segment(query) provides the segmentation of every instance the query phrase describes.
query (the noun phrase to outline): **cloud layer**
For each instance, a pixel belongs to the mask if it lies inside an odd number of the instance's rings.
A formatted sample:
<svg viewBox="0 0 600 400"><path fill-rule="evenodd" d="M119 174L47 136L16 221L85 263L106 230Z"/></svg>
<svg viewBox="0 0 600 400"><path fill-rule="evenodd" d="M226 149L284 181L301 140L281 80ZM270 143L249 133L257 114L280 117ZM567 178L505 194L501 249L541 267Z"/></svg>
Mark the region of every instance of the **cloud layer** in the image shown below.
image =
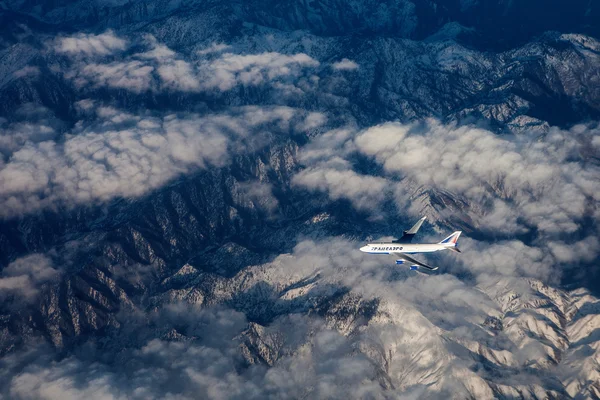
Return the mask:
<svg viewBox="0 0 600 400"><path fill-rule="evenodd" d="M355 62L346 58L343 58L343 59L339 61L332 64L332 68L335 70L342 70L346 71L357 70L360 66Z"/></svg>
<svg viewBox="0 0 600 400"><path fill-rule="evenodd" d="M570 130L550 129L546 135L499 136L475 126L454 126L431 120L413 124L388 123L362 130L350 126L313 137L299 155L304 168L292 178L294 187L326 193L332 200L347 199L357 208L377 215L386 201L395 201L397 209L415 217L425 211L435 223L457 221L497 240L493 243L462 238L463 255L445 254L434 260L442 272L428 277L396 268L388 259L367 256L357 251L358 243L342 238L300 239L291 254L278 255L272 263L247 268L230 279L197 272L171 288L153 280L148 309L121 311L119 328L97 342L94 337L61 357L53 350L31 344L0 359L0 398L82 399L293 398L412 398L456 396L490 398L505 390L514 397L560 390L552 363L560 362L565 346L566 296L543 285L558 282L563 262L573 265L595 262L600 251L597 228L600 172L597 164L600 136L597 126L575 126ZM85 99L76 104L82 118L65 134L50 120L39 117L39 123L0 121L0 217L8 218L47 209L98 204L115 198L141 197L184 174L228 165L234 157L263 148L275 137L317 129L326 123L325 115L284 107L242 107L215 114L135 114ZM235 54L229 46L216 44L187 58L149 36L138 42L120 38L110 31L100 35L81 34L52 41L52 50L65 59L64 75L83 90L99 88L119 89L135 93L228 91L240 86L286 87L311 76L320 63L304 53L261 52L256 54ZM55 282L61 273L46 256L34 255L11 262L0 274L0 298L33 302L43 285ZM269 183L246 182L233 186L234 203L251 204L271 215L279 208ZM331 65L333 70L350 71L360 68L354 61L344 59ZM248 320L254 314L270 316L266 327ZM168 304L169 297L202 304Z"/></svg>
<svg viewBox="0 0 600 400"><path fill-rule="evenodd" d="M584 217L596 215L586 206L597 201L600 190L599 168L592 163L585 163L585 159L600 150L593 147L588 147L588 143L600 134L598 127L575 126L570 132L554 128L543 137L527 136L503 138L483 129L472 127L458 127L446 126L434 121L429 121L423 126L404 126L396 124L388 124L366 130L358 135L354 142L359 152L375 159L388 174L413 182L417 185L442 190L467 201L473 208L480 208L480 228L516 233L528 227L534 227L547 233L574 232ZM583 154L584 149L591 153L588 157Z"/></svg>
<svg viewBox="0 0 600 400"><path fill-rule="evenodd" d="M125 324L107 341L89 342L58 361L53 350L31 346L28 352L15 352L0 359L0 391L7 398L32 398L183 399L202 397L211 399L324 397L335 398L358 397L380 399L447 398L449 393L464 396L492 397L496 393L556 393L561 371L545 360L558 358L563 350L559 329L554 324L561 315L553 303L561 300L560 293L537 282L494 275L493 270L481 275L476 288L451 275L444 274L425 276L402 270L378 258L355 251L357 243L341 238L300 241L291 254L281 255L268 264L249 267L230 279L208 276L188 280L185 288L200 291L212 304L197 305L198 297L183 298L184 303L169 304L159 295L148 310L128 311L118 317ZM226 304L248 310L256 307L276 316L266 327L248 321L244 313L228 308ZM481 354L476 359L469 351ZM489 264L486 257L478 262ZM534 336L543 331L544 337Z"/></svg>
<svg viewBox="0 0 600 400"><path fill-rule="evenodd" d="M42 347L33 350L28 354L12 354L0 360L4 373L0 377L4 395L16 399L35 398L52 400L67 397L73 399L189 399L195 398L226 399L294 398L299 395L337 398L358 393L371 398L383 398L383 388L374 381L376 370L366 357L354 355L351 345L342 335L328 328L320 321L300 316L286 317L274 322L264 335L284 338L276 345L281 356L276 366L268 369L258 364L245 369L239 350L246 332L247 322L242 314L231 310L215 308L204 310L181 305L167 308L150 317L160 330L176 323L183 331L177 335L190 340L176 341L167 339L149 338L140 347L104 348L106 362L98 362L93 351L70 356L58 362L49 363L52 352ZM23 361L30 362L23 368ZM148 329L136 324L136 328ZM306 344L309 338L314 344Z"/></svg>
<svg viewBox="0 0 600 400"><path fill-rule="evenodd" d="M569 130L551 129L544 135L499 136L479 127L444 125L434 119L413 124L387 123L361 131L351 128L331 131L316 138L304 148L300 156L305 168L294 177L293 182L298 186L327 193L332 200L347 198L355 207L377 214L384 200L394 200L399 210L405 210L415 217L423 213L428 214L433 221L459 221L485 234L501 238L511 238L517 235L530 235L528 243L506 241L490 248L481 244L472 244L484 254L489 251L495 254L528 254L527 248L540 253L521 265L507 259L495 263L492 255L483 266L498 265L498 273L506 262L515 266L507 269L510 275L524 275L557 281L562 263L591 263L600 252L600 245L596 237L599 217L600 169L591 159L598 156L600 149L595 144L600 134L598 126L576 126ZM362 156L376 163L372 175L357 171L357 162Z"/></svg>
<svg viewBox="0 0 600 400"><path fill-rule="evenodd" d="M46 256L39 254L33 254L28 256L17 259L4 268L0 273L0 299L4 302L30 303L34 301L39 294L42 285L55 281L59 278L61 271L54 267L51 259Z"/></svg>
<svg viewBox="0 0 600 400"><path fill-rule="evenodd" d="M128 41L119 37L110 30L104 33L96 35L92 34L80 33L73 36L56 38L52 44L53 49L58 53L67 54L71 56L84 56L88 57L97 56L105 56L126 50L128 46Z"/></svg>
<svg viewBox="0 0 600 400"><path fill-rule="evenodd" d="M228 91L237 86L248 86L271 85L284 83L289 84L319 66L319 62L303 53L288 55L275 52L265 52L257 54L236 54L227 52L219 53L228 47L224 45L215 45L196 53L198 59L191 61L157 41L153 36L146 35L142 44L146 51L122 53L127 49L127 41L116 36L110 31L100 35L80 35L56 39L50 47L56 52L71 57L70 67L63 74L81 89L106 87L116 89L123 89L138 93L149 91L173 91L177 92ZM342 69L348 69L349 63L340 64ZM109 55L113 56L109 58L100 58Z"/></svg>
<svg viewBox="0 0 600 400"><path fill-rule="evenodd" d="M83 112L93 114L77 124L62 142L44 140L37 142L21 140L4 145L8 155L0 166L0 200L2 217L9 217L42 209L60 206L89 205L107 201L116 197L137 197L161 186L177 176L210 167L223 167L237 154L257 150L268 144L269 135L287 135L306 126L315 116L288 107L245 107L222 114L203 116L192 114L159 116L151 115L135 115L87 101L78 103ZM27 127L18 125L9 128L27 134ZM53 133L49 127L47 137Z"/></svg>

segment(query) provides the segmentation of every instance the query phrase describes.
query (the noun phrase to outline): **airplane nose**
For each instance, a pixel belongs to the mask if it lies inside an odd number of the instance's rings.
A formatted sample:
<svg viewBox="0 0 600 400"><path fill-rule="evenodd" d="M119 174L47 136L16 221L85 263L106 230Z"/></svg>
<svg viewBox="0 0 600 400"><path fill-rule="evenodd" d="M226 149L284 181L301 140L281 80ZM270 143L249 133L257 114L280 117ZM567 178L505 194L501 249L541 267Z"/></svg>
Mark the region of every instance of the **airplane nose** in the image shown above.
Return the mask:
<svg viewBox="0 0 600 400"><path fill-rule="evenodd" d="M360 248L360 251L364 252L368 252L368 246L364 246Z"/></svg>

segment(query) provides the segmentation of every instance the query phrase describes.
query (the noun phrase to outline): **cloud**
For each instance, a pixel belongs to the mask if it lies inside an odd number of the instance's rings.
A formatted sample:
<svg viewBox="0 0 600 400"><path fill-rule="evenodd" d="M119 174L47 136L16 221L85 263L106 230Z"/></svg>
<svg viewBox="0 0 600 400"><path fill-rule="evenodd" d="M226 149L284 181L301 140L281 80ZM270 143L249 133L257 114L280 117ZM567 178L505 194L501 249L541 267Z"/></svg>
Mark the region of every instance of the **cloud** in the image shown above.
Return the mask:
<svg viewBox="0 0 600 400"><path fill-rule="evenodd" d="M314 190L319 190L327 193L332 200L345 199L350 200L356 208L368 210L378 206L385 198L385 191L388 186L386 179L377 177L360 175L349 169L344 169L344 163L337 168L326 168L322 165L317 168L307 168L293 176L292 184Z"/></svg>
<svg viewBox="0 0 600 400"><path fill-rule="evenodd" d="M327 117L323 113L317 112L309 112L305 119L301 123L301 124L296 126L296 129L303 131L309 131L313 129L321 128L327 121Z"/></svg>
<svg viewBox="0 0 600 400"><path fill-rule="evenodd" d="M518 240L507 240L491 244L464 238L461 244L466 250L458 257L454 257L446 262L462 264L470 271L478 275L494 275L514 277L532 277L556 284L560 281L560 261L553 256L550 246L528 246ZM569 261L576 262L575 257ZM452 268L459 271L459 268Z"/></svg>
<svg viewBox="0 0 600 400"><path fill-rule="evenodd" d="M126 62L114 62L107 64L91 64L82 66L80 70L71 71L64 75L69 79L73 79L74 83L79 87L84 87L90 85L96 88L101 87L109 87L119 89L126 89L138 93L152 89L153 78L152 73L156 67L145 64L138 60L133 60Z"/></svg>
<svg viewBox="0 0 600 400"><path fill-rule="evenodd" d="M349 156L351 152L349 145L354 132L350 129L336 129L315 137L312 142L304 146L299 156L299 161L307 167L293 176L292 181L293 185L311 190L317 190L327 193L332 200L345 199L351 201L356 208L374 211L386 197L390 195L394 186L389 181L382 177L364 175L353 171L351 163L344 158Z"/></svg>
<svg viewBox="0 0 600 400"><path fill-rule="evenodd" d="M228 90L239 84L249 86L264 84L286 76L296 77L300 75L303 68L319 66L319 62L305 54L301 53L289 55L271 52L251 55L242 55L227 53L221 55L218 59L207 62L201 63L199 68L206 88L217 88L222 91Z"/></svg>
<svg viewBox="0 0 600 400"><path fill-rule="evenodd" d="M221 398L234 394L243 388L241 378L237 376L235 369L237 358L233 353L236 344L233 338L242 331L245 321L243 315L230 310L194 310L194 321L190 320L190 312L185 319L176 307L172 309L167 307L157 316L148 315L158 324L178 323L185 327L190 335L204 334L208 328L215 336L200 340L181 342L149 338L136 347L121 347L112 352L110 348L105 349L104 361L97 359L94 351L69 356L57 362L52 361L53 351L42 347L32 348L36 361L26 363L25 368L19 371L28 354L15 354L1 360L5 371L12 371L3 386L5 396L17 399L30 398L53 399L65 398L80 399L90 398L115 399L153 399L166 398L175 399L194 398L200 395L209 398ZM146 328L131 320L139 328ZM129 340L139 339L132 335ZM225 390L230 389L229 395Z"/></svg>
<svg viewBox="0 0 600 400"><path fill-rule="evenodd" d="M228 45L223 43L213 43L208 47L204 49L196 51L198 55L204 55L214 53L218 53L230 48L231 46Z"/></svg>
<svg viewBox="0 0 600 400"><path fill-rule="evenodd" d="M6 163L0 166L0 203L3 207L2 216L9 217L48 208L94 204L118 197L138 197L160 187L177 176L210 167L222 167L228 164L233 155L256 150L268 144L268 134L288 135L297 126L306 125L304 112L286 107L246 107L231 110L227 113L202 116L191 114L159 116L151 115L134 115L110 107L94 105L84 101L77 106L84 112L93 113L91 121L82 121L76 124L74 130L68 134L63 142L43 141L36 143L29 141L21 146L11 146Z"/></svg>
<svg viewBox="0 0 600 400"><path fill-rule="evenodd" d="M117 317L124 322L116 332L107 332L108 340L91 340L60 358L54 350L36 346L0 358L0 393L8 398L31 398L184 399L201 397L213 399L312 398L343 398L356 396L371 398L447 398L448 393L465 396L488 396L503 388L524 393L553 391L560 373L551 366L541 366L544 360L559 356L548 343L561 339L553 333L552 323L565 317L551 305L559 297L538 281L531 282L495 275L494 269L478 276L476 288L452 275L444 274L425 276L390 265L387 261L355 251L358 243L342 238L325 237L319 240L300 240L291 254L281 255L268 264L248 267L232 278L208 277L210 285L195 281L186 284L211 299L212 306L153 301L154 306L144 311L133 309ZM244 294L242 307L263 309L274 318L265 326L248 321L243 312L229 308L237 303L231 299ZM483 256L482 265L491 263ZM544 332L544 337L536 337L537 332Z"/></svg>
<svg viewBox="0 0 600 400"><path fill-rule="evenodd" d="M560 332L552 334L563 315L551 302L562 304L561 294L535 280L525 280L511 275L510 270L500 275L495 267L506 261L491 261L485 254L477 260L481 267L475 282L467 282L443 273L425 276L398 268L385 259L369 256L355 250L360 244L341 238L325 238L320 240L307 239L299 242L291 254L281 255L271 263L242 271L228 283L243 292L267 281L276 299L266 295L255 300L251 297L244 297L245 307L253 309L255 301L263 307L271 301L270 308L281 312L308 313L312 304L325 314L328 325L343 333L351 343L345 343L386 370L380 371L381 385L391 381L394 387L385 393L399 396L426 384L430 397L443 397L446 391L468 394L483 391L489 394L499 384L512 385L526 391L536 386L539 390L550 390L539 378L540 374L551 376L557 372L550 367L541 367L546 359L559 357L547 340L560 341ZM375 315L362 319L356 308L370 299L378 299ZM516 251L532 252L524 255L524 263L532 256L540 267L547 259L537 250L514 247ZM540 372L534 372L530 379L512 379L502 372L519 371L522 377L530 375L525 366L540 365ZM332 363L343 359L343 354L331 354ZM508 248L490 250L497 256ZM494 320L501 324L506 323L505 330L494 325ZM343 287L350 291L344 300L333 300L345 297ZM451 269L451 263L446 263L443 270ZM536 337L540 332L545 332L545 337ZM457 387L450 382L462 382ZM330 299L321 304L319 299ZM478 252L472 251L474 260ZM301 324L294 329L303 329Z"/></svg>
<svg viewBox="0 0 600 400"><path fill-rule="evenodd" d="M14 72L13 75L15 78L32 77L37 77L41 74L39 67L35 66L27 66Z"/></svg>
<svg viewBox="0 0 600 400"><path fill-rule="evenodd" d="M346 58L343 58L343 59L339 61L332 64L332 68L335 70L350 71L359 69L359 65L355 62Z"/></svg>
<svg viewBox="0 0 600 400"><path fill-rule="evenodd" d="M319 66L319 62L303 53L289 55L273 52L249 54L220 53L218 57L202 58L194 62L187 60L181 55L160 43L152 35L145 35L142 45L148 49L143 52L122 54L115 60L108 62L94 62L76 57L80 54L91 55L105 55L117 50L125 50L126 41L110 32L99 36L79 35L69 38L63 38L55 40L54 51L75 57L70 68L65 71L65 78L72 80L80 89L89 86L131 90L137 93L149 90L160 91L202 92L215 90L228 91L239 85L254 86L279 83L297 79L305 74L305 70ZM221 52L229 46L215 45L196 54L200 56Z"/></svg>
<svg viewBox="0 0 600 400"><path fill-rule="evenodd" d="M354 354L350 342L340 334L328 328L319 320L298 316L285 317L274 322L264 334L265 339L272 335L284 338L279 350L282 354L274 366L268 369L261 365L244 366L239 348L246 335L246 322L243 315L232 310L211 308L205 310L185 308L188 316L174 315L168 307L160 311L163 315L153 320L162 328L172 327L175 322L183 332L178 336L185 340L149 338L139 345L110 347L104 349L103 361L97 358L96 350L78 352L58 361L53 361L53 351L39 347L25 354L16 353L0 360L4 372L0 378L2 394L15 399L35 398L48 399L70 398L75 399L192 399L200 397L211 399L244 399L289 398L298 396L338 398L358 393L371 398L383 398L383 388L376 382L376 369L366 357ZM314 344L307 344L309 337Z"/></svg>
<svg viewBox="0 0 600 400"><path fill-rule="evenodd" d="M577 133L577 128L567 132L554 127L541 141L532 135L528 137L500 137L486 130L469 126L459 127L445 126L435 121L428 121L424 127L388 124L372 129L368 129L357 136L355 142L359 151L376 159L388 173L413 182L417 185L441 189L467 201L473 209L480 208L479 227L511 233L533 226L546 233L573 232L577 230L582 219L589 215L586 211L588 202L598 200L597 195L600 191L597 166L573 161L582 158L579 152L582 148L581 135ZM592 138L600 133L598 127L592 126L585 133Z"/></svg>
<svg viewBox="0 0 600 400"><path fill-rule="evenodd" d="M333 130L314 138L301 150L299 158L304 166L291 180L297 186L326 193L331 200L343 198L350 200L355 208L378 214L384 201L394 198L398 209L415 217L424 213L430 217L430 221L456 226L457 222L477 230L478 234L504 240L494 244L460 238L469 255L456 259L456 272L468 271L476 275L490 273L506 276L529 276L554 284L560 281L566 263L571 268L591 265L600 253L600 245L596 239L599 214L592 205L600 201L600 168L589 160L598 150L585 144L600 137L598 125L576 126L569 130L551 128L543 138L534 133L515 136L500 136L479 127L444 125L434 119L414 124L385 123L361 131L352 127ZM362 157L367 157L371 165L370 170L360 165Z"/></svg>
<svg viewBox="0 0 600 400"><path fill-rule="evenodd" d="M174 61L159 66L157 72L162 83L162 87L178 91L190 92L199 91L201 88L201 84L191 64L182 60L174 60Z"/></svg>
<svg viewBox="0 0 600 400"><path fill-rule="evenodd" d="M360 186L371 176L348 171L354 167L349 161L357 154L371 158L382 168L384 174L376 179L386 178L389 186L395 188L398 204L403 209L421 193L436 192L465 205L459 212L467 214L481 230L505 234L525 233L532 228L547 234L571 233L577 231L585 218L594 216L589 204L597 202L600 191L599 168L594 164L585 162L582 149L586 140L594 140L600 133L597 126L575 127L569 131L552 128L545 137L539 138L532 134L517 137L496 135L487 130L471 126L446 126L432 119L420 124L385 123L362 131L349 129L333 131L315 139L314 144L306 147L300 156L308 170L299 173L297 180L302 181L304 175L318 176L318 169L324 177L334 163L344 170L344 181L333 179L318 179L319 185L313 183L305 186L328 192L332 198L339 198L338 186ZM414 212L419 213L420 204L414 204Z"/></svg>
<svg viewBox="0 0 600 400"><path fill-rule="evenodd" d="M25 103L12 113L10 122L6 119L0 118L0 168L9 157L28 143L38 143L50 140L55 140L60 137L60 133L63 128L63 122L56 118L54 114L47 108L31 103Z"/></svg>
<svg viewBox="0 0 600 400"><path fill-rule="evenodd" d="M33 254L18 259L12 262L0 272L0 297L3 302L8 301L24 301L29 303L33 302L40 292L40 289L43 284L57 280L60 275L60 271L54 267L51 259L44 255L38 254Z"/></svg>
<svg viewBox="0 0 600 400"><path fill-rule="evenodd" d="M28 143L37 143L53 139L59 135L55 128L45 121L29 122L18 122L10 124L0 122L0 154L6 158L24 146Z"/></svg>
<svg viewBox="0 0 600 400"><path fill-rule="evenodd" d="M0 396L8 398L284 398L353 398L494 397L513 384L522 385L518 395L546 394L559 385L546 361L559 362L561 351L552 348L565 317L547 298L563 300L541 282L556 282L562 263L587 263L596 260L600 245L596 236L598 173L594 160L599 135L596 126L575 127L569 131L551 129L547 136L497 136L483 128L448 126L432 120L417 124L384 124L364 130L349 126L314 136L298 155L304 168L291 179L296 187L321 191L332 199L347 199L358 209L379 211L382 202L395 196L399 210L418 214L425 206L442 223L462 208L479 234L497 234L500 239L493 243L462 239L463 255L443 255L440 275L424 276L395 267L391 261L358 253L358 243L342 238L300 239L291 254L280 255L272 263L249 267L230 280L205 274L183 283L183 290L202 294L203 307L164 304L162 297L136 316L120 315L121 327L97 343L92 336L85 345L59 355L51 349L34 349L28 355L16 351L0 360ZM83 99L75 105L84 118L59 141L55 141L58 130L49 123L1 123L10 140L0 143L0 205L6 217L48 208L103 202L113 198L141 196L183 174L227 165L235 155L256 150L269 143L269 135L322 128L326 117L285 107L247 107L218 114L136 115ZM317 61L307 56L276 53L231 54L218 44L198 53L200 61L190 60L148 37L144 52L122 54L127 49L73 51L74 67L71 78L77 85L126 89L134 92L230 90L238 86L293 82L319 66ZM2 271L0 286L27 299L37 296L39 285L53 280L51 264L38 270L19 260ZM234 184L234 201L272 212L278 206L270 185L258 180ZM268 327L247 320L239 308L268 315ZM115 55L108 61L80 62L81 57ZM591 232L580 227L586 218L593 218ZM547 376L553 383L545 388L541 382ZM516 240L528 233L531 239Z"/></svg>
<svg viewBox="0 0 600 400"><path fill-rule="evenodd" d="M53 45L53 50L58 53L65 54L72 56L106 56L126 50L128 44L126 40L115 35L113 31L109 30L104 33L98 35L81 33L67 37L60 37L54 40Z"/></svg>
<svg viewBox="0 0 600 400"><path fill-rule="evenodd" d="M134 56L138 58L149 60L154 60L159 61L168 62L174 59L178 56L176 52L172 50L167 46L159 42L154 36L148 34L144 36L144 43L148 49L142 53L135 53Z"/></svg>
<svg viewBox="0 0 600 400"><path fill-rule="evenodd" d="M279 204L272 192L273 188L271 184L260 182L242 182L234 188L236 190L231 196L238 196L237 201L236 202L249 208L257 208L271 214L275 213Z"/></svg>

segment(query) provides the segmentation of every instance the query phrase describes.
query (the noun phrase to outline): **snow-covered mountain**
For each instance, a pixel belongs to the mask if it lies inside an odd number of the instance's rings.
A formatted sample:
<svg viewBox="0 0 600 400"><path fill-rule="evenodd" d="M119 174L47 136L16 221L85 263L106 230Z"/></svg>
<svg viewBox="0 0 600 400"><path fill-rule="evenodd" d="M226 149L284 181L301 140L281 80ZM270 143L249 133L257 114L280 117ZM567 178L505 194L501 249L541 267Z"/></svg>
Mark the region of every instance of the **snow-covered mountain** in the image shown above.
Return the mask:
<svg viewBox="0 0 600 400"><path fill-rule="evenodd" d="M0 10L0 399L121 398L600 398L599 212L600 180L600 52L597 4L585 0L566 5L529 0L520 2L356 1L217 2L205 1L2 1ZM418 238L431 241L453 228L464 229L463 254L431 258L440 268L439 275L400 270L391 259L367 256L355 250L368 238L397 235L423 213L429 217Z"/></svg>

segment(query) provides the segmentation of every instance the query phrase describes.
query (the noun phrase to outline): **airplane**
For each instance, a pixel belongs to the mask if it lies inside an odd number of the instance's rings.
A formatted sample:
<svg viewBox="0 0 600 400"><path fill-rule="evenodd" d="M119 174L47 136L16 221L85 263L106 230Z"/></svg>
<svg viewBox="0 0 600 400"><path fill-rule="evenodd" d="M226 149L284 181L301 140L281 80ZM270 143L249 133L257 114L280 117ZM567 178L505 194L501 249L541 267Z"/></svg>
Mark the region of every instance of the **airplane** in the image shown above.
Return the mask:
<svg viewBox="0 0 600 400"><path fill-rule="evenodd" d="M413 238L427 217L422 217L412 228L404 232L401 238L387 242L372 242L360 248L360 251L372 254L390 254L397 257L396 264L399 265L409 263L410 270L417 270L420 266L433 272L439 267L433 267L419 261L409 256L408 254L422 253L426 253L444 250L451 250L459 253L461 252L457 246L458 239L462 232L456 231L438 243L432 244L411 244Z"/></svg>

